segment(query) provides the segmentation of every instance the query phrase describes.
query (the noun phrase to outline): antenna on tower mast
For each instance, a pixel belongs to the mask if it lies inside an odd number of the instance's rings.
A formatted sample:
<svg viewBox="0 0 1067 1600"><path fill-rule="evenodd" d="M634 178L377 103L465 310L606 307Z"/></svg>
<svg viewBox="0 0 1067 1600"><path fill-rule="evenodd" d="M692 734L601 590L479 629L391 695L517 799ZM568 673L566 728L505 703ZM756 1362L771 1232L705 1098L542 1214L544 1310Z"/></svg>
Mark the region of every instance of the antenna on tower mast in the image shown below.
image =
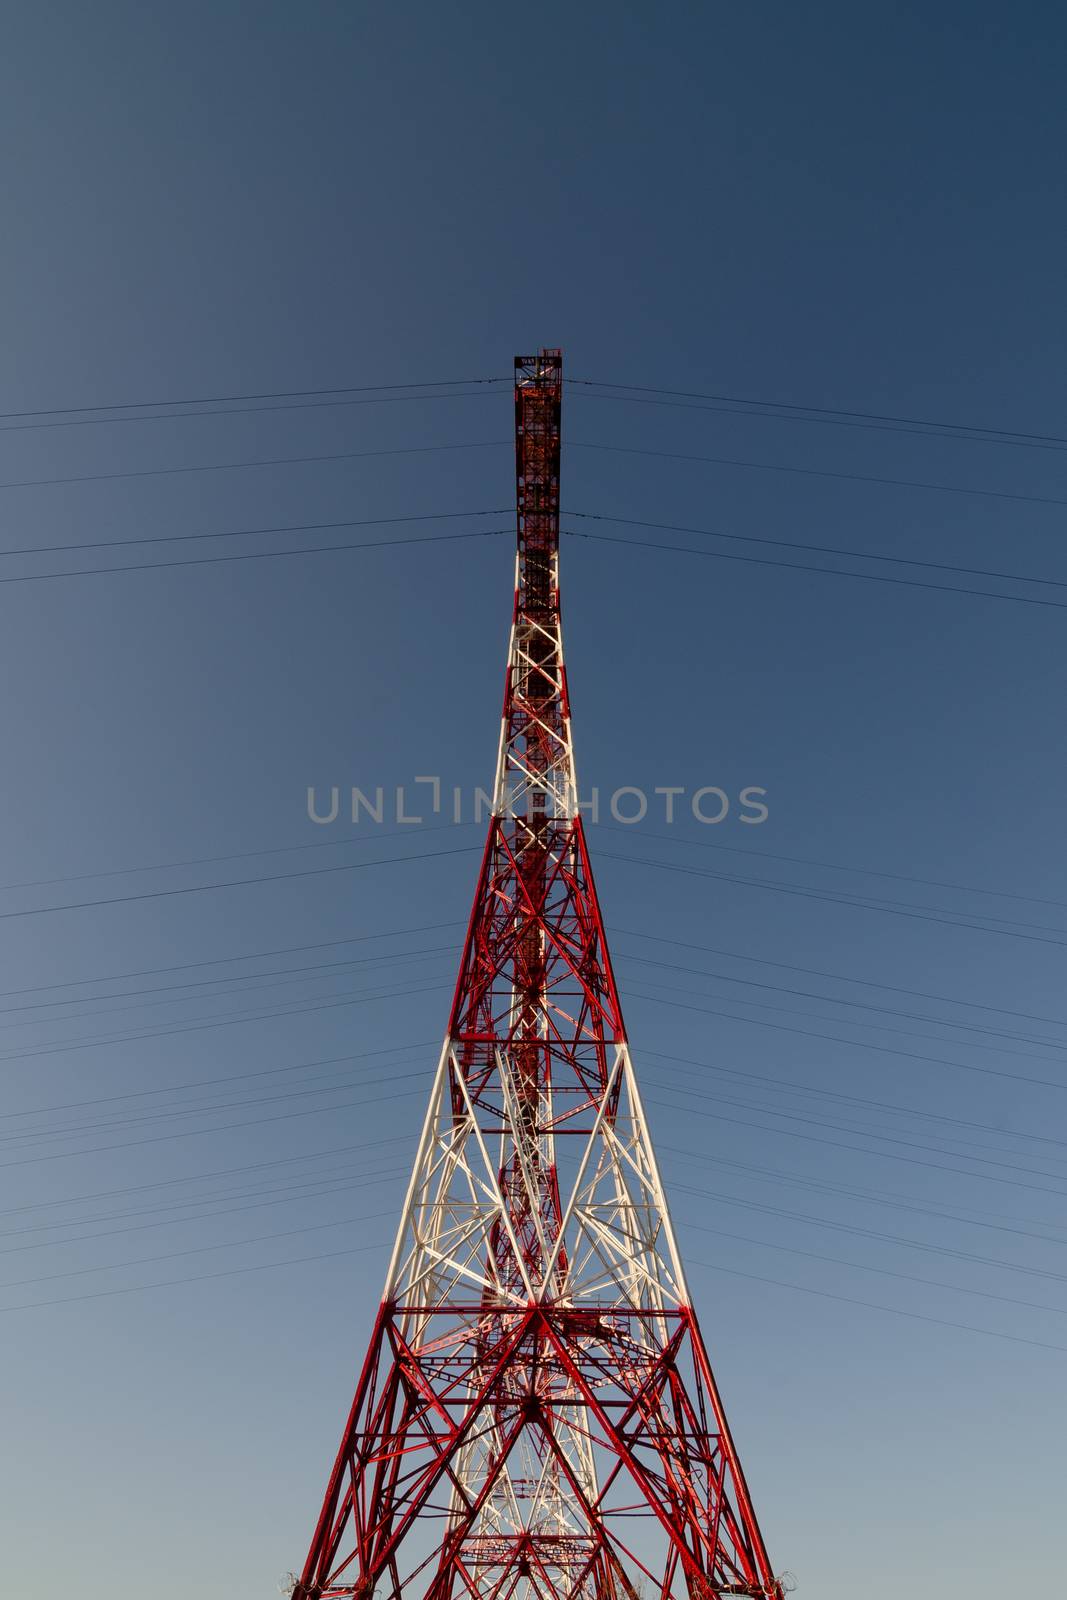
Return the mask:
<svg viewBox="0 0 1067 1600"><path fill-rule="evenodd" d="M692 1304L635 1077L579 809L558 597L562 352L516 358L517 545L515 593L493 807L453 1004L375 1325L295 1600L715 1600L726 1595L781 1600Z"/></svg>

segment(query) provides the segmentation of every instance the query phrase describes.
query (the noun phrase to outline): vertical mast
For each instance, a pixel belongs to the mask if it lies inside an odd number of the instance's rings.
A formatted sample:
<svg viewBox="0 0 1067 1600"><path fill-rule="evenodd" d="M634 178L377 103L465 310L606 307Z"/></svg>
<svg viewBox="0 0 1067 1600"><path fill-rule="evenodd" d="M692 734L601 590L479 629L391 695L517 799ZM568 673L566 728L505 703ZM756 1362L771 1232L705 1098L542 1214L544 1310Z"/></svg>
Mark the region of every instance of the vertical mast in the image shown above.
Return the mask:
<svg viewBox="0 0 1067 1600"><path fill-rule="evenodd" d="M544 350L516 361L517 560L515 593L493 807L451 1013L374 1331L295 1600L638 1600L781 1599L693 1309L632 1064L578 805L558 598L562 355Z"/></svg>

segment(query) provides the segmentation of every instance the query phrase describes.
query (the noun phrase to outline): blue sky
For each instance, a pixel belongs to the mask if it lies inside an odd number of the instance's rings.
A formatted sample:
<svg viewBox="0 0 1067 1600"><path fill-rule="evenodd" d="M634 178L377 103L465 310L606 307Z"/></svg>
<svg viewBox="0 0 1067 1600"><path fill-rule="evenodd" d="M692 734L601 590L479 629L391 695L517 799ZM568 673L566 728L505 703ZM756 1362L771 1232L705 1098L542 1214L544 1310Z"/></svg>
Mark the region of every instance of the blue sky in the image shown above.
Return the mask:
<svg viewBox="0 0 1067 1600"><path fill-rule="evenodd" d="M63 1005L4 1017L0 1298L5 1578L25 1600L202 1590L255 1600L302 1560L369 1328L469 908L479 829L365 829L348 849L306 820L307 785L487 784L495 751L513 557L506 537L3 585L2 883L3 1007ZM1049 5L621 7L223 4L8 7L0 99L5 226L3 411L509 375L513 354L559 343L573 377L1063 435L1063 16ZM888 1600L906 1587L976 1600L1049 1587L1058 1570L1067 1257L1064 1079L1063 624L1052 608L569 538L564 547L565 624L582 785L765 786L768 823L591 831L599 886L698 1308L774 1561L820 1600ZM944 583L1062 599L1063 450L611 400L576 386L565 397L564 503L569 510L1039 576L1043 587L944 576ZM0 489L6 549L508 508L514 496L507 384L436 399L27 428L0 418L0 482L149 473ZM3 576L509 525L508 517L4 557ZM464 448L181 473L160 469L433 446ZM617 525L596 531L719 552L760 548ZM1044 498L1041 503L808 475L813 470ZM141 894L157 897L30 915L11 913ZM242 877L272 881L162 896Z"/></svg>

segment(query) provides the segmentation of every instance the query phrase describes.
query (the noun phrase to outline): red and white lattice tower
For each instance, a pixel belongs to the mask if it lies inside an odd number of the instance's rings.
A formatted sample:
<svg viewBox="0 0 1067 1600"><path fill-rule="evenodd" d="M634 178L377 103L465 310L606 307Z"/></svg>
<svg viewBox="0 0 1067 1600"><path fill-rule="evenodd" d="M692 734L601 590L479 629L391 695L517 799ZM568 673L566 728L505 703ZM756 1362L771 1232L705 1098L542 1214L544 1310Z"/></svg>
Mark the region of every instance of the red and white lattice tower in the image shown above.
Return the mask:
<svg viewBox="0 0 1067 1600"><path fill-rule="evenodd" d="M493 810L448 1027L373 1334L295 1600L461 1600L707 1600L729 1594L781 1600L694 1313L636 1081L578 807L558 586L561 354L550 349L516 362L518 529L516 587Z"/></svg>

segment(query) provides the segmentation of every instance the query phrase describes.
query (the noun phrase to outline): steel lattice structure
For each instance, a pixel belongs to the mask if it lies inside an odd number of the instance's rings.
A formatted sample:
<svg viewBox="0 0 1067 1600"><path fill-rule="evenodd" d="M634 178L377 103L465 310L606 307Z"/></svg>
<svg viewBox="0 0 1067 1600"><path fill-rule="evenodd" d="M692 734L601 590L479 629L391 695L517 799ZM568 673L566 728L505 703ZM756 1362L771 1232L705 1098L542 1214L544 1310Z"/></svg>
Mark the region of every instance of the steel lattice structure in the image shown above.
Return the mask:
<svg viewBox="0 0 1067 1600"><path fill-rule="evenodd" d="M782 1600L783 1588L773 1574L689 1296L631 1060L578 804L558 596L561 352L516 360L518 531L516 585L493 808L449 1023L373 1334L295 1600L640 1600L706 1600L731 1594Z"/></svg>

